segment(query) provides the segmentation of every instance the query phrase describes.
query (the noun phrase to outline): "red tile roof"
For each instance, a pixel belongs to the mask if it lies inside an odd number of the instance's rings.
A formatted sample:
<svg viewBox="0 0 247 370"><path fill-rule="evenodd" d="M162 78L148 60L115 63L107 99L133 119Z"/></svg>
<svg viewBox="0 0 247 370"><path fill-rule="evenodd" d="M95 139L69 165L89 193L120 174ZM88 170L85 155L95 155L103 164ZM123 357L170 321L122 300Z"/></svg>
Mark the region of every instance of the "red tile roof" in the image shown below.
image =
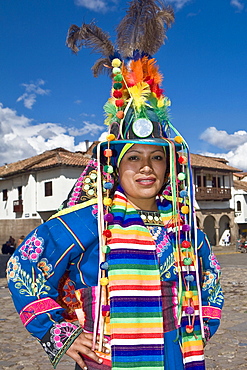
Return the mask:
<svg viewBox="0 0 247 370"><path fill-rule="evenodd" d="M245 190L243 191L247 192L247 182L245 181L234 180L233 183L235 184L233 185L235 189L240 190Z"/></svg>
<svg viewBox="0 0 247 370"><path fill-rule="evenodd" d="M7 177L16 174L26 172L30 172L42 170L48 168L62 166L69 166L82 167L86 166L88 162L88 158L85 153L79 152L74 153L69 151L62 148L57 148L57 149L46 151L43 153L30 158L25 159L20 161L8 164L0 167L0 177Z"/></svg>
<svg viewBox="0 0 247 370"><path fill-rule="evenodd" d="M223 158L215 157L204 156L196 154L191 154L191 163L192 167L197 168L203 168L223 170L229 172L242 172L242 171L236 168L232 167L228 165L228 161Z"/></svg>

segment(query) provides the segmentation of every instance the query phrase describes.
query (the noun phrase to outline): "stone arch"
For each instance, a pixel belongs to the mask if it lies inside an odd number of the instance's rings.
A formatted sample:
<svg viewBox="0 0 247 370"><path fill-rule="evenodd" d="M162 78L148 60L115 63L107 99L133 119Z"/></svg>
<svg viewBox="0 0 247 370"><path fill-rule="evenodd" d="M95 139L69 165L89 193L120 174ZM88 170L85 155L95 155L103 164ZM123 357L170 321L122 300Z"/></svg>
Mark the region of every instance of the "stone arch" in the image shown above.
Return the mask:
<svg viewBox="0 0 247 370"><path fill-rule="evenodd" d="M215 246L216 244L216 234L215 223L215 219L213 216L209 215L204 219L204 225L203 223L204 228L204 232L205 232L211 244L211 245Z"/></svg>
<svg viewBox="0 0 247 370"><path fill-rule="evenodd" d="M224 234L224 233L226 230L230 230L230 221L231 221L229 217L227 216L229 215L222 215L222 216L219 221L219 236L221 246L222 244L222 237L226 236Z"/></svg>

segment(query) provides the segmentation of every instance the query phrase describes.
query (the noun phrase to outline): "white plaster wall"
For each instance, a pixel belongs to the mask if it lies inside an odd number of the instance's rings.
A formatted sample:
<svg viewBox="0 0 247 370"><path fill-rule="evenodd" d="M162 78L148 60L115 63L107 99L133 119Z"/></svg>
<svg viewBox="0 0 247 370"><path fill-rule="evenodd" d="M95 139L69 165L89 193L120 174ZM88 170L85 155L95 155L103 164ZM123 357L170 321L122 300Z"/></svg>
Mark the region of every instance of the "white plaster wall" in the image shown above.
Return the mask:
<svg viewBox="0 0 247 370"><path fill-rule="evenodd" d="M67 197L68 194L77 179L81 173L81 168L76 168L64 167L66 168L61 168L43 171L37 173L37 212L51 211L56 210ZM52 196L45 196L45 182L50 182L48 181L52 181Z"/></svg>

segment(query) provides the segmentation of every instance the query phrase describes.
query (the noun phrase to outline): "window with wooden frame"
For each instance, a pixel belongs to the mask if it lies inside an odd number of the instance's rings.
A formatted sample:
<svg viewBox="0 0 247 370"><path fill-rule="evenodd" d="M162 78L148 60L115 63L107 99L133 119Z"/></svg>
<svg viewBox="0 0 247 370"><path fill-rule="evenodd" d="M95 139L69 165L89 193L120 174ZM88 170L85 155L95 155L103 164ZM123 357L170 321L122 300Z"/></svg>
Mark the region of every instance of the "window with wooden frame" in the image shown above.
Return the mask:
<svg viewBox="0 0 247 370"><path fill-rule="evenodd" d="M52 181L48 181L50 182L45 182L45 194L46 198L47 196L51 196L53 195L52 192Z"/></svg>

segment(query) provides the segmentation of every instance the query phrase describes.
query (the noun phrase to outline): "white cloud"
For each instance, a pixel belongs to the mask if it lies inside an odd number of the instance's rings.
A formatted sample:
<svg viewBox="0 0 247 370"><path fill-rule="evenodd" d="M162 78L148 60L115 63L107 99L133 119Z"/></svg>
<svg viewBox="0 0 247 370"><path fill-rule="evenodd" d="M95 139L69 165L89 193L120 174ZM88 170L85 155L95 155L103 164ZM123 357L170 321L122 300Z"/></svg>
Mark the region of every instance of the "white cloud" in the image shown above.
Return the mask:
<svg viewBox="0 0 247 370"><path fill-rule="evenodd" d="M27 117L18 115L17 112L9 108L4 108L0 102L0 165L13 162L39 154L47 150L50 150L58 147L62 147L70 151L85 150L85 143L84 141L76 145L74 136L79 135L98 135L104 128L93 123L86 122L81 129L74 129L74 134L72 133L73 129L69 129L58 124L54 123L44 123L34 124L32 119L28 119Z"/></svg>
<svg viewBox="0 0 247 370"><path fill-rule="evenodd" d="M235 7L238 11L242 11L243 10L245 6L242 0L231 0L230 3L231 5Z"/></svg>
<svg viewBox="0 0 247 370"><path fill-rule="evenodd" d="M232 134L228 134L225 130L218 130L214 127L210 127L204 131L200 138L205 141L226 151L223 153L202 153L200 154L212 156L222 157L228 160L230 165L237 168L247 171L247 160L246 162L247 154L247 132L244 130L237 131Z"/></svg>
<svg viewBox="0 0 247 370"><path fill-rule="evenodd" d="M25 87L25 93L19 97L18 96L17 102L23 101L26 108L31 109L36 101L37 95L48 95L50 91L47 88L46 90L40 87L43 86L45 83L45 81L41 79L40 79L35 82L31 82L28 84L22 83L24 84L20 85Z"/></svg>
<svg viewBox="0 0 247 370"><path fill-rule="evenodd" d="M114 4L115 5L120 1L118 0L95 0L75 0L75 4L79 6L81 6L93 11L100 12L105 12L114 8Z"/></svg>
<svg viewBox="0 0 247 370"><path fill-rule="evenodd" d="M94 136L104 129L105 128L96 124L85 121L84 122L84 126L78 129L79 128L71 128L68 130L70 135L76 136L80 136L87 135Z"/></svg>
<svg viewBox="0 0 247 370"><path fill-rule="evenodd" d="M170 5L174 5L176 8L178 10L182 8L190 2L192 1L190 0L168 0L165 2L172 4Z"/></svg>

